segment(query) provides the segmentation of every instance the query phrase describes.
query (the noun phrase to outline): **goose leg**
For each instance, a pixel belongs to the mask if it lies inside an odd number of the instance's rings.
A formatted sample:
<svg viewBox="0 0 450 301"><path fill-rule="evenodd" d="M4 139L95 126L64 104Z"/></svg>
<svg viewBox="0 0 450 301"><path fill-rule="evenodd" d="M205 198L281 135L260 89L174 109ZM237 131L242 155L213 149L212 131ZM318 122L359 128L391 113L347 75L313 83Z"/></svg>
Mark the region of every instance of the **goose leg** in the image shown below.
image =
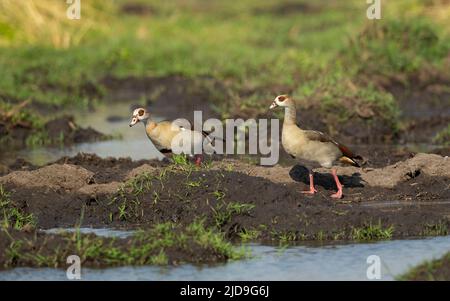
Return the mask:
<svg viewBox="0 0 450 301"><path fill-rule="evenodd" d="M337 174L336 170L334 169L332 169L332 173L334 180L335 180L338 191L334 194L331 195L332 198L336 198L338 199L342 198L343 194L342 189L342 185L339 180Z"/></svg>
<svg viewBox="0 0 450 301"><path fill-rule="evenodd" d="M195 155L195 164L198 166L200 166L203 160L203 155L199 154L200 155Z"/></svg>
<svg viewBox="0 0 450 301"><path fill-rule="evenodd" d="M310 172L309 174L310 190L304 191L302 191L302 193L307 194L314 194L318 191L314 188L313 176L313 172Z"/></svg>

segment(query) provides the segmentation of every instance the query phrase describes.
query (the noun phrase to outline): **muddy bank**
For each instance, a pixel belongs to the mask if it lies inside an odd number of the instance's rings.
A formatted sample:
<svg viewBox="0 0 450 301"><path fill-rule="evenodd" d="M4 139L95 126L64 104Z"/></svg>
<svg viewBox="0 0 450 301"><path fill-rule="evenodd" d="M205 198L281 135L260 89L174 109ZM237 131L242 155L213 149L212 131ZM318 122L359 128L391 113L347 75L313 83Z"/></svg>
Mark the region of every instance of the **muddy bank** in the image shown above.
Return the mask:
<svg viewBox="0 0 450 301"><path fill-rule="evenodd" d="M372 239L448 234L450 201L450 159L436 155L418 154L412 158L383 168L356 169L349 167L338 168L338 173L344 186L345 199L337 201L328 197L335 189L331 175L319 169L315 175L315 180L319 193L314 196L306 196L299 192L308 188L307 171L301 166L288 167L276 166L271 168L251 165L229 159L213 162L199 169L192 165L161 164L148 161L135 162L125 159L101 159L93 155L71 158L31 171L14 171L0 178L0 183L10 195L12 205L35 217L39 228L71 227L80 222L82 226L123 228L127 229L146 228L158 223L171 222L180 225L188 225L198 218L204 218L206 228L212 227L226 233L227 237L263 240L340 240L363 239L367 236Z"/></svg>
<svg viewBox="0 0 450 301"><path fill-rule="evenodd" d="M399 280L416 281L450 281L450 252L440 258L425 262L411 269L406 273L398 278Z"/></svg>
<svg viewBox="0 0 450 301"><path fill-rule="evenodd" d="M437 134L444 129L450 124L450 91L448 88L450 85L450 79L432 69L430 70L425 70L420 73L413 74L406 79L391 79L389 82L381 84L383 88L392 93L398 102L401 109L401 119L403 127L400 133L400 142L404 142L428 143L433 142Z"/></svg>
<svg viewBox="0 0 450 301"><path fill-rule="evenodd" d="M107 96L105 97L107 101L117 101L145 99L145 103L152 114L170 119L183 118L192 119L194 110L202 111L204 119L214 117L219 118L223 112L223 108L232 97L232 93L230 89L226 84L211 77L204 77L190 78L174 75L175 76L157 77L146 77L142 78L130 77L120 79L111 77L104 78L101 82L108 92Z"/></svg>
<svg viewBox="0 0 450 301"><path fill-rule="evenodd" d="M106 267L126 265L175 265L185 263L210 263L223 262L229 259L237 259L243 257L244 253L236 251L229 243L225 242L221 234L205 229L201 223L197 222L182 228L171 223L160 224L144 232L139 232L128 238L109 238L101 237L91 234L71 233L47 234L31 229L25 229L19 230L0 228L0 249L4 251L0 252L0 269L24 266L62 268L67 268L67 257L74 254L80 257L82 266L91 267Z"/></svg>
<svg viewBox="0 0 450 301"><path fill-rule="evenodd" d="M73 116L66 115L50 121L45 124L44 128L48 135L52 141L59 139L65 144L70 144L77 143L98 141L102 140L111 139L108 135L105 135L90 127L84 128L77 125L75 121Z"/></svg>
<svg viewBox="0 0 450 301"><path fill-rule="evenodd" d="M30 120L15 120L14 117L7 114L2 115L0 110L0 133L1 141L6 142L0 148L5 148L12 149L21 147L41 145L68 145L76 143L89 142L111 139L108 135L105 135L90 127L84 128L76 124L73 116L66 115L52 119L43 123L36 123L39 118L30 116ZM33 121L31 118L37 118Z"/></svg>

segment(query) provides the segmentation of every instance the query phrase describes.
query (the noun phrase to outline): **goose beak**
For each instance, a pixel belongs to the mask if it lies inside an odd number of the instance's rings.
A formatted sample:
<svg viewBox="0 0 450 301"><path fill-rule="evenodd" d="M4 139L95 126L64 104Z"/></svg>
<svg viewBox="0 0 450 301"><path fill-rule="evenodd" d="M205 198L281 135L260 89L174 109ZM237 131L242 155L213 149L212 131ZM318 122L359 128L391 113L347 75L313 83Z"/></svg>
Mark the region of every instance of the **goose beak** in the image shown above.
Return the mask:
<svg viewBox="0 0 450 301"><path fill-rule="evenodd" d="M139 122L139 119L136 117L134 115L129 125L131 127L135 125L135 124Z"/></svg>
<svg viewBox="0 0 450 301"><path fill-rule="evenodd" d="M279 106L274 102L270 105L269 109L271 110Z"/></svg>

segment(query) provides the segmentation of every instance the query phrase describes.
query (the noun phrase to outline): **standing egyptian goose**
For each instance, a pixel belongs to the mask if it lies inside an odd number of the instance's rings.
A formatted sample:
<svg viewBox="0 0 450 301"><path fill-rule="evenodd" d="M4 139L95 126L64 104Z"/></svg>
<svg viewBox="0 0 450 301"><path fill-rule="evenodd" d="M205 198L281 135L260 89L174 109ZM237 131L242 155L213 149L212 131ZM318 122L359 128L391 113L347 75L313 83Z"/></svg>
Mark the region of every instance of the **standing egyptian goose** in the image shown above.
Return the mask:
<svg viewBox="0 0 450 301"><path fill-rule="evenodd" d="M285 114L282 131L282 144L287 153L296 158L305 160L315 162L326 168L331 168L333 177L335 181L338 191L330 196L334 198L342 198L343 194L342 189L342 185L339 180L335 169L332 167L334 162L338 161L347 164L359 167L359 164L354 160L361 157L355 155L345 146L337 142L322 132L310 130L304 130L298 127L296 123L296 110L295 103L288 95L281 95L276 97L270 107L270 110L279 107L285 107ZM313 172L309 168L310 189L302 193L313 194L317 192L314 186L313 179Z"/></svg>
<svg viewBox="0 0 450 301"><path fill-rule="evenodd" d="M158 150L163 153L172 152L173 140L177 135L179 140L183 140L189 142L189 152L184 154L191 156L194 152L196 145L200 150L204 150L204 139L209 139L206 133L190 130L172 121L166 121L156 122L151 120L149 112L143 108L138 108L133 111L132 119L129 125L131 127L140 122L144 123L145 130L148 137ZM194 155L196 164L200 165L203 157L201 154Z"/></svg>

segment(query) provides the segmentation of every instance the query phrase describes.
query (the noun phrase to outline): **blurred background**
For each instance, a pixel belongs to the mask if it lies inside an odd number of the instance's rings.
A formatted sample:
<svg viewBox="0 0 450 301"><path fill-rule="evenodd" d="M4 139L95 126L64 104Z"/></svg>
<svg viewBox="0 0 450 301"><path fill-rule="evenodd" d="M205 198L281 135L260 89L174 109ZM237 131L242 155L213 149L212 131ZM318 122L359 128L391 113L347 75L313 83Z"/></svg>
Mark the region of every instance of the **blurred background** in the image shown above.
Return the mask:
<svg viewBox="0 0 450 301"><path fill-rule="evenodd" d="M450 0L415 0L381 1L381 20L369 20L366 15L369 4L359 0L333 1L256 0L236 1L177 0L171 1L117 0L111 1L81 0L81 20L70 20L65 13L69 6L64 0L0 0L0 137L3 156L16 157L16 150L69 145L129 136L116 128L122 128L134 105L148 106L154 115L161 118L191 117L193 109L202 109L205 117L233 118L282 117L282 112L266 113L271 101L278 94L291 94L298 103L298 118L303 127L326 131L345 143L365 145L405 145L447 152L450 139Z"/></svg>

